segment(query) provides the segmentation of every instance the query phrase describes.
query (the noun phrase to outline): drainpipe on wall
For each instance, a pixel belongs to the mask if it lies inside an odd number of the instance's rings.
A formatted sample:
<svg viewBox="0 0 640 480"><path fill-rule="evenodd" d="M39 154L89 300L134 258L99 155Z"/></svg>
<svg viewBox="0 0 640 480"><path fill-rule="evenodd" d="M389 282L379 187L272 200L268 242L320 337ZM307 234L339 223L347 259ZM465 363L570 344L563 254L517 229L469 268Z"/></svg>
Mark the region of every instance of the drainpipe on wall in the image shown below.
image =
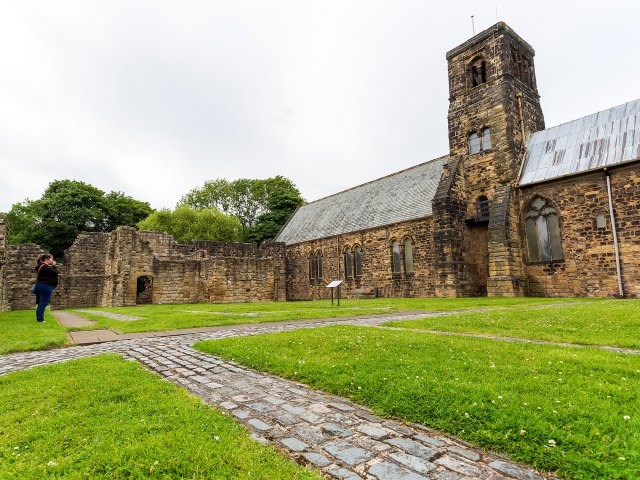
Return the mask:
<svg viewBox="0 0 640 480"><path fill-rule="evenodd" d="M615 253L618 286L619 290L619 297L624 298L624 293L621 272L621 265L617 234L616 223L613 206L610 178L610 173L605 167L604 171L606 180L608 197L610 218L611 223Z"/></svg>

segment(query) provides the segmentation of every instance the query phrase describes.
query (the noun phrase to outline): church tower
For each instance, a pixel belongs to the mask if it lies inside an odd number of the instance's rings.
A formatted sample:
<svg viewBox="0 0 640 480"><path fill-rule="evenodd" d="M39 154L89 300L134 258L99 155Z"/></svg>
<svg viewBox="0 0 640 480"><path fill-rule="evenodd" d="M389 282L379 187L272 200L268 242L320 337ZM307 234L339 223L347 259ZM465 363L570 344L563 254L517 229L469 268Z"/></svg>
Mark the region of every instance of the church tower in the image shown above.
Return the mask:
<svg viewBox="0 0 640 480"><path fill-rule="evenodd" d="M491 295L509 296L521 295L523 284L515 190L527 138L533 132L544 129L544 121L537 89L534 65L534 50L505 23L500 22L447 53L450 104L448 116L450 160L433 202L435 231L437 281L436 293L441 296Z"/></svg>

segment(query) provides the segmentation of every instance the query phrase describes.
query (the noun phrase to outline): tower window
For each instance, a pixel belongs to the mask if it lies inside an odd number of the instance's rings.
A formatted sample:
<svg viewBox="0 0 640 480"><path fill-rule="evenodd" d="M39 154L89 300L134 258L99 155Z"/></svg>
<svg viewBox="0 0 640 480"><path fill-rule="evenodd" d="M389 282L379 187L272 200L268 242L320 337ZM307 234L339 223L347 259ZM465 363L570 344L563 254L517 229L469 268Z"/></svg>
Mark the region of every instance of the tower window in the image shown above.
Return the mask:
<svg viewBox="0 0 640 480"><path fill-rule="evenodd" d="M488 198L485 196L480 196L476 203L477 217L476 217L478 221L487 221L490 219L489 202Z"/></svg>
<svg viewBox="0 0 640 480"><path fill-rule="evenodd" d="M472 132L469 136L469 153L471 154L475 154L480 152L481 150L481 137L476 132Z"/></svg>
<svg viewBox="0 0 640 480"><path fill-rule="evenodd" d="M472 87L477 86L486 82L486 63L482 58L478 58L472 62L470 66L471 83Z"/></svg>
<svg viewBox="0 0 640 480"><path fill-rule="evenodd" d="M482 150L489 150L491 147L491 140L490 129L485 127L482 131L482 147L481 145Z"/></svg>
<svg viewBox="0 0 640 480"><path fill-rule="evenodd" d="M469 135L469 154L474 154L487 150L491 149L491 135L490 130L487 126L486 128L482 129L481 133L475 132L471 132Z"/></svg>
<svg viewBox="0 0 640 480"><path fill-rule="evenodd" d="M607 226L606 216L603 214L598 214L595 219L595 228L600 229L605 229Z"/></svg>

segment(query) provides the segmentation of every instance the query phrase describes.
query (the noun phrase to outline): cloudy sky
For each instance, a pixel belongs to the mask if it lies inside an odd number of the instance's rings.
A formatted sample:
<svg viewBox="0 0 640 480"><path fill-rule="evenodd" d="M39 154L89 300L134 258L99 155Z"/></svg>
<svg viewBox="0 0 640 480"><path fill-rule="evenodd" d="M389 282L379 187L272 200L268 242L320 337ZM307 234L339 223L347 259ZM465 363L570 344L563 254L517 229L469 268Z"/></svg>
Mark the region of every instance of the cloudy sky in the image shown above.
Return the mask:
<svg viewBox="0 0 640 480"><path fill-rule="evenodd" d="M7 211L13 203L40 197L50 180L79 179L107 192L115 190L150 203L153 208L173 208L183 194L211 179L261 178L283 175L291 179L310 201L448 153L446 52L472 36L472 14L476 33L502 19L535 48L536 75L547 126L552 126L640 97L640 66L637 37L640 8L638 0L502 2L455 1L434 3L421 0L0 0L0 211Z"/></svg>

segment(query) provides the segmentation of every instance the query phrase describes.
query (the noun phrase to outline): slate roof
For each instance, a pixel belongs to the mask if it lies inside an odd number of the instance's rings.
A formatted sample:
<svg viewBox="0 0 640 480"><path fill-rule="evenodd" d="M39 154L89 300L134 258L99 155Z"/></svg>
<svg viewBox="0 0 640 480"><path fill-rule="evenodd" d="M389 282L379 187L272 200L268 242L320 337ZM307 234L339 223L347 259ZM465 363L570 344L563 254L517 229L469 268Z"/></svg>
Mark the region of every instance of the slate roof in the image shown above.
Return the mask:
<svg viewBox="0 0 640 480"><path fill-rule="evenodd" d="M443 168L449 158L445 156L387 176L304 205L298 209L276 237L274 241L283 242L289 245L315 239L377 227L432 215L431 203L437 188Z"/></svg>
<svg viewBox="0 0 640 480"><path fill-rule="evenodd" d="M527 143L527 152L520 185L532 184L640 159L640 99L532 134Z"/></svg>

